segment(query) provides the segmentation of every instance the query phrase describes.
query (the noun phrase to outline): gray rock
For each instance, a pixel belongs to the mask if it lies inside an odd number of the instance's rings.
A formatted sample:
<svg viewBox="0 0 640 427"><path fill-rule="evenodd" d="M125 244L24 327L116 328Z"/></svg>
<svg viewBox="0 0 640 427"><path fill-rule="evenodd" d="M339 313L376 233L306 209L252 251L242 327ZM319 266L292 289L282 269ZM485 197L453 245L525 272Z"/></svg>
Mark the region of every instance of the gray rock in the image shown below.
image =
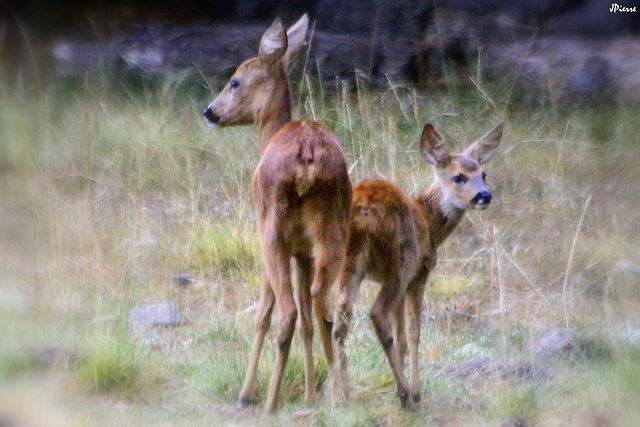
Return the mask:
<svg viewBox="0 0 640 427"><path fill-rule="evenodd" d="M614 267L618 270L623 272L632 273L640 273L640 261L624 260L616 263Z"/></svg>
<svg viewBox="0 0 640 427"><path fill-rule="evenodd" d="M171 302L169 303L159 303L146 305L132 310L129 317L129 326L136 330L142 330L156 326L178 326L180 323L176 309L175 304Z"/></svg>
<svg viewBox="0 0 640 427"><path fill-rule="evenodd" d="M563 329L551 329L543 332L539 340L531 345L531 350L534 355L545 357L568 357L572 351L578 347L574 339L573 333L569 330Z"/></svg>
<svg viewBox="0 0 640 427"><path fill-rule="evenodd" d="M515 415L506 419L501 423L501 427L527 427L530 425L527 421L526 419L519 415Z"/></svg>
<svg viewBox="0 0 640 427"><path fill-rule="evenodd" d="M193 282L193 279L192 279L190 274L186 273L182 273L172 277L172 280L173 284L179 288L186 288L190 286Z"/></svg>

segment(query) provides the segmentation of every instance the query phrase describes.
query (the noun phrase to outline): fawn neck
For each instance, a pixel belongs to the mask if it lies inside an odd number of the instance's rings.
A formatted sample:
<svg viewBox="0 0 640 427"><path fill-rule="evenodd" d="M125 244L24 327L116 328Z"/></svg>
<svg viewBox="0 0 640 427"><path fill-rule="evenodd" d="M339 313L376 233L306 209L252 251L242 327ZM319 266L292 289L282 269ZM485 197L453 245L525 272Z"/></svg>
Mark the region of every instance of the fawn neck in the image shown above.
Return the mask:
<svg viewBox="0 0 640 427"><path fill-rule="evenodd" d="M257 112L255 121L257 133L259 138L259 145L261 154L263 153L272 137L287 123L292 121L290 83L283 65L275 76L272 89L265 98L262 103L262 108Z"/></svg>
<svg viewBox="0 0 640 427"><path fill-rule="evenodd" d="M464 214L465 210L455 207L446 207L443 198L442 190L436 182L420 195L417 200L423 206L425 214L429 222L431 241L436 249L443 243L459 223Z"/></svg>

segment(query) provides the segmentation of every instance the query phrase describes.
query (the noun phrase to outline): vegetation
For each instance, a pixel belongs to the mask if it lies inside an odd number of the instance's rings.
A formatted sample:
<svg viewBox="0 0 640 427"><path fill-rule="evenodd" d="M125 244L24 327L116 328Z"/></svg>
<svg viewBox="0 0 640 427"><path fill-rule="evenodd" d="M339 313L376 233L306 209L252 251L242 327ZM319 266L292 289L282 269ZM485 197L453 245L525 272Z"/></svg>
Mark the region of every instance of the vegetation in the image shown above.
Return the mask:
<svg viewBox="0 0 640 427"><path fill-rule="evenodd" d="M441 250L439 262L424 300L427 306L421 349L423 399L418 412L404 412L394 398L393 380L366 315L376 291L372 285L363 285L348 344L351 394L346 407L331 408L325 392L326 366L318 338L316 346L320 402L308 412L303 403L302 351L296 338L285 376L280 413L263 418L257 410L236 411L235 403L244 375L260 281L260 262L249 183L259 156L256 137L252 128L209 129L199 115L215 92L178 79L131 87L110 76L91 75L81 84L50 77L31 87L5 75L0 83L0 316L0 414L37 425L150 425L289 424L292 419L303 425L497 425L516 416L533 425L638 425L640 409L634 404L640 390L640 296L637 290L640 246L637 136L640 132L637 106L583 107L568 104L553 92L514 93L515 84L461 86L452 81L446 91L426 92L423 88L393 85L374 92L358 84L355 91L321 88L310 74L293 91L297 117L312 117L328 124L343 142L353 183L366 178L387 178L415 196L430 183L433 174L418 154L419 132L428 121L459 148L501 121L506 125L501 148L488 167L488 184L495 201L486 212L470 213ZM180 326L137 331L125 325L131 308L155 301L174 301L184 322ZM568 330L574 338L570 356L546 358L538 370L536 345L546 330ZM275 351L270 333L259 370L260 396L264 395ZM173 276L189 273L191 280L187 287L175 286ZM52 357L43 357L43 349L54 349Z"/></svg>

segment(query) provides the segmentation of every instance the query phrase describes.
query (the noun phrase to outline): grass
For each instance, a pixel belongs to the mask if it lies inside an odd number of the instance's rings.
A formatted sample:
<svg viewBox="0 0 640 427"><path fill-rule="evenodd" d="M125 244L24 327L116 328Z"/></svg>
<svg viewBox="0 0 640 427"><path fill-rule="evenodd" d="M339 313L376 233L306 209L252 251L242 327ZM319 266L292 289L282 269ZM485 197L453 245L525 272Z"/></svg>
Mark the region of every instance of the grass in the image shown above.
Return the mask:
<svg viewBox="0 0 640 427"><path fill-rule="evenodd" d="M369 177L390 179L414 196L431 183L432 172L418 154L419 131L429 121L458 149L502 121L506 132L497 155L488 166L488 184L496 202L486 212L470 213L439 252L439 262L425 296L426 310L420 352L423 400L415 414L403 411L395 400L393 378L366 315L378 288L363 285L348 343L351 394L347 406L333 409L326 400L327 369L316 332L315 349L320 403L304 414L302 351L296 337L281 393L282 409L277 416L263 418L256 409L237 413L234 406L244 376L260 280L260 257L249 185L258 157L257 139L252 128L208 129L199 113L214 95L179 79L132 87L106 76L90 75L82 83L46 78L38 89L19 85L6 76L0 79L0 259L0 414L30 421L29 413L48 413L63 425L255 425L290 424L297 413L299 425L495 425L516 415L535 425L588 425L604 419L619 425L636 425L640 414L634 403L640 371L638 268L640 257L638 162L639 106L621 104L602 117L588 108L562 105L551 93L538 98L511 94L509 82L458 92L426 92L424 88L396 85L374 92L360 85L355 93L318 87L312 76L304 76L302 88L295 88L296 117L313 117L330 125L343 143L353 183ZM460 366L483 357L493 361L534 360L532 346L546 329L567 327L595 347L549 364L549 375L531 380L459 375ZM174 301L184 322L177 328L153 328L140 335L124 326L130 309L152 301ZM273 333L269 334L258 371L258 396L264 397L275 353ZM192 280L187 288L175 287L171 277L188 273ZM56 351L53 362L40 356L48 347Z"/></svg>
<svg viewBox="0 0 640 427"><path fill-rule="evenodd" d="M87 346L77 364L76 375L79 382L86 385L89 389L106 392L132 393L139 388L142 366L147 358L146 349L128 339L122 327L117 327L104 330L93 331L87 340Z"/></svg>

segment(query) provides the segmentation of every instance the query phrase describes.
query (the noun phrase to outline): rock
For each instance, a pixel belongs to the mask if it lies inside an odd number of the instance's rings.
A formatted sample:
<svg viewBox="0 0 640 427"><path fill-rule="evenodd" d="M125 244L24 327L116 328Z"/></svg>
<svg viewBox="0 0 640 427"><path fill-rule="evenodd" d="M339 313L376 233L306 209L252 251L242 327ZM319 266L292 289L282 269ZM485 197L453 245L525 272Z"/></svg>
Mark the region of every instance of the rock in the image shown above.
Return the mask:
<svg viewBox="0 0 640 427"><path fill-rule="evenodd" d="M155 326L177 326L180 324L174 303L170 302L171 303L159 303L147 305L134 309L130 312L129 321L129 325L135 330L143 330Z"/></svg>
<svg viewBox="0 0 640 427"><path fill-rule="evenodd" d="M543 332L541 338L531 345L531 350L534 355L548 358L561 357L568 357L572 351L578 347L574 339L573 334L570 330L562 329L551 329Z"/></svg>
<svg viewBox="0 0 640 427"><path fill-rule="evenodd" d="M193 281L190 274L186 273L182 273L172 277L172 283L178 287L181 288L186 288L190 286L193 282Z"/></svg>
<svg viewBox="0 0 640 427"><path fill-rule="evenodd" d="M628 273L640 273L640 261L623 260L616 263L614 267L617 270Z"/></svg>
<svg viewBox="0 0 640 427"><path fill-rule="evenodd" d="M526 419L519 415L515 415L506 419L501 423L501 427L527 427L530 425L527 421Z"/></svg>
<svg viewBox="0 0 640 427"><path fill-rule="evenodd" d="M479 357L486 358L487 354L480 347L473 343L468 343L455 352L455 355L459 357L468 358L472 357L479 358Z"/></svg>

